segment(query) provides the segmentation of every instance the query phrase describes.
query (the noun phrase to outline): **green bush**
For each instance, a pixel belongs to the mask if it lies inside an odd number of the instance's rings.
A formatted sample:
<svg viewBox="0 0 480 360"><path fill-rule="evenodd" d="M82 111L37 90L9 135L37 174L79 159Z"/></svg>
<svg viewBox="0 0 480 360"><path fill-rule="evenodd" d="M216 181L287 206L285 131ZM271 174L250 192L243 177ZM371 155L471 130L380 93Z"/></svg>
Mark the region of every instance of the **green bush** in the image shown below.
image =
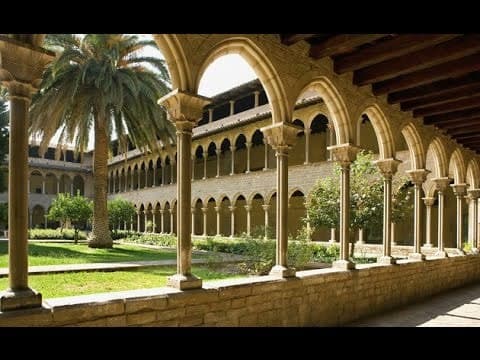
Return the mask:
<svg viewBox="0 0 480 360"><path fill-rule="evenodd" d="M138 237L144 233L133 232L129 230L118 230L114 231L111 231L111 236L113 240L125 239L135 235Z"/></svg>
<svg viewBox="0 0 480 360"><path fill-rule="evenodd" d="M163 234L157 234L153 233L147 234L137 233L133 233L124 240L136 243L153 245L162 246L176 246L177 241L176 236L169 235Z"/></svg>
<svg viewBox="0 0 480 360"><path fill-rule="evenodd" d="M340 249L339 246L335 245L326 246L314 243L312 243L308 244L312 247L313 257L314 261L326 263L331 263L339 258Z"/></svg>
<svg viewBox="0 0 480 360"><path fill-rule="evenodd" d="M75 235L74 229L63 229L63 231L59 229L28 229L28 239L62 239L73 240ZM84 240L86 239L86 233L80 230L79 235L79 239Z"/></svg>
<svg viewBox="0 0 480 360"><path fill-rule="evenodd" d="M251 232L251 237L259 239L264 239L265 235L265 227L264 225L254 226ZM267 239L274 239L275 237L275 229L269 226L267 226Z"/></svg>

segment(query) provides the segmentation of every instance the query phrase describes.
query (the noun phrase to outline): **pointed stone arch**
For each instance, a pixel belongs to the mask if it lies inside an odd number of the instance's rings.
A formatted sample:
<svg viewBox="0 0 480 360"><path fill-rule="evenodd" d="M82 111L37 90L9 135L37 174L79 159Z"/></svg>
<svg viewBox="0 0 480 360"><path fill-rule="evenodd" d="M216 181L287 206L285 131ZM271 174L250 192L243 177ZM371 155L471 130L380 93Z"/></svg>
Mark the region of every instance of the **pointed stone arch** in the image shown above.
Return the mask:
<svg viewBox="0 0 480 360"><path fill-rule="evenodd" d="M464 158L459 148L456 148L453 152L450 158L449 167L449 177L453 177L455 184L460 184L465 183L466 173L466 166Z"/></svg>
<svg viewBox="0 0 480 360"><path fill-rule="evenodd" d="M424 146L422 140L416 127L413 123L409 123L400 130L405 139L409 151L411 163L411 170L418 169L425 169L426 156Z"/></svg>

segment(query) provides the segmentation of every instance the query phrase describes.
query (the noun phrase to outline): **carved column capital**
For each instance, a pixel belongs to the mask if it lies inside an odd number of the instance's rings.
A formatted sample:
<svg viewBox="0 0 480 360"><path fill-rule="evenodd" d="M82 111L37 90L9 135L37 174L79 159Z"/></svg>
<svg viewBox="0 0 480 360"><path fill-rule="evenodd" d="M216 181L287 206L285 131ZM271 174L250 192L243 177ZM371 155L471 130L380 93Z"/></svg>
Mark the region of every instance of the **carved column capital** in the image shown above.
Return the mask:
<svg viewBox="0 0 480 360"><path fill-rule="evenodd" d="M410 170L406 171L407 174L415 185L420 185L424 182L425 182L427 176L430 171L425 169L416 169L414 170Z"/></svg>
<svg viewBox="0 0 480 360"><path fill-rule="evenodd" d="M479 198L480 196L480 189L472 189L467 191L468 195L469 198L475 200Z"/></svg>
<svg viewBox="0 0 480 360"><path fill-rule="evenodd" d="M435 202L435 198L431 197L425 197L421 199L423 200L425 205L428 206L433 206L434 202Z"/></svg>
<svg viewBox="0 0 480 360"><path fill-rule="evenodd" d="M262 209L266 212L270 209L271 205L267 204L268 205L262 205Z"/></svg>
<svg viewBox="0 0 480 360"><path fill-rule="evenodd" d="M397 172L399 164L401 163L401 161L393 158L388 158L390 159L384 159L375 161L374 163L378 168L382 175L386 178L391 179L396 172Z"/></svg>
<svg viewBox="0 0 480 360"><path fill-rule="evenodd" d="M439 191L444 192L448 187L450 183L450 178L446 177L442 177L440 178L436 178L432 179L432 181L435 185L437 191Z"/></svg>
<svg viewBox="0 0 480 360"><path fill-rule="evenodd" d="M276 123L272 125L267 126L260 129L263 133L266 140L269 145L278 152L287 152L296 142L297 134L303 129L295 125L288 123L282 122L280 123Z"/></svg>
<svg viewBox="0 0 480 360"><path fill-rule="evenodd" d="M355 160L358 153L361 149L348 143L344 144L336 145L327 147L327 151L328 150L332 151L334 158L342 167L350 165Z"/></svg>
<svg viewBox="0 0 480 360"><path fill-rule="evenodd" d="M451 186L455 196L460 197L464 196L467 192L467 184L463 183L459 183L461 184L453 184L449 186Z"/></svg>

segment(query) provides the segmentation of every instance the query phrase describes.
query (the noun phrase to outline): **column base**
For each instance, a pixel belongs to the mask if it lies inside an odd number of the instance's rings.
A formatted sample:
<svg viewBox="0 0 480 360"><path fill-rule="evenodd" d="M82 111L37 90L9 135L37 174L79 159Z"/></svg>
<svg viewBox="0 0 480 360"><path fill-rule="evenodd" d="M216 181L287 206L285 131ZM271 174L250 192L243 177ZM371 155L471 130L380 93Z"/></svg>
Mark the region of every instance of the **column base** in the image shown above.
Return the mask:
<svg viewBox="0 0 480 360"><path fill-rule="evenodd" d="M331 239L327 241L330 243L334 243L338 242L334 239Z"/></svg>
<svg viewBox="0 0 480 360"><path fill-rule="evenodd" d="M382 264L388 265L395 264L396 264L396 259L390 256L383 256L378 258L377 259L377 263Z"/></svg>
<svg viewBox="0 0 480 360"><path fill-rule="evenodd" d="M462 256L466 255L465 251L461 250L463 249L458 249L458 247L456 250L457 254Z"/></svg>
<svg viewBox="0 0 480 360"><path fill-rule="evenodd" d="M167 278L167 286L173 287L182 290L197 289L202 288L202 279L198 278L192 274L188 275L176 274Z"/></svg>
<svg viewBox="0 0 480 360"><path fill-rule="evenodd" d="M271 270L269 274L271 276L273 276L283 278L295 277L296 272L294 268L288 267L288 268L281 265L275 265Z"/></svg>
<svg viewBox="0 0 480 360"><path fill-rule="evenodd" d="M302 164L307 165L309 165L311 163L306 161Z"/></svg>
<svg viewBox="0 0 480 360"><path fill-rule="evenodd" d="M393 246L397 246L398 245L397 242L392 242L391 245Z"/></svg>
<svg viewBox="0 0 480 360"><path fill-rule="evenodd" d="M447 252L445 251L439 251L433 256L440 258L447 258L448 256Z"/></svg>
<svg viewBox="0 0 480 360"><path fill-rule="evenodd" d="M409 260L422 261L426 259L426 256L424 254L420 253L412 253L408 255L408 258Z"/></svg>
<svg viewBox="0 0 480 360"><path fill-rule="evenodd" d="M423 247L428 248L432 248L433 247L432 244L424 244Z"/></svg>
<svg viewBox="0 0 480 360"><path fill-rule="evenodd" d="M356 241L355 244L358 245L363 245L366 243L363 241Z"/></svg>
<svg viewBox="0 0 480 360"><path fill-rule="evenodd" d="M332 263L332 267L334 268L346 270L350 270L355 269L355 264L352 262L348 260L337 260Z"/></svg>
<svg viewBox="0 0 480 360"><path fill-rule="evenodd" d="M0 292L0 311L2 312L21 309L41 307L42 305L42 294L32 289L28 288L28 289L16 291L9 289L3 292Z"/></svg>

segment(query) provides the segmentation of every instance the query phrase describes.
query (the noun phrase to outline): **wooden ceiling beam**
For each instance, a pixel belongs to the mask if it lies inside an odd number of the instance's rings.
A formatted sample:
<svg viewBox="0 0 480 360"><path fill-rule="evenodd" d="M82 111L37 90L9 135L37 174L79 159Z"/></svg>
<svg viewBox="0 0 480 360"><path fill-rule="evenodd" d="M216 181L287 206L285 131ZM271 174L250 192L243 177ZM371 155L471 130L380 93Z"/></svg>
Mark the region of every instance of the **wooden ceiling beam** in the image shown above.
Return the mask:
<svg viewBox="0 0 480 360"><path fill-rule="evenodd" d="M413 117L418 117L434 115L448 113L455 111L473 108L480 107L480 96L474 96L463 99L449 102L442 104L420 108L413 110Z"/></svg>
<svg viewBox="0 0 480 360"><path fill-rule="evenodd" d="M314 34L280 34L282 44L290 46L300 41L308 39L316 35Z"/></svg>
<svg viewBox="0 0 480 360"><path fill-rule="evenodd" d="M480 70L480 54L477 54L438 65L434 66L430 68L399 76L399 77L372 84L372 91L376 96L419 86L427 83L458 76L471 72Z"/></svg>
<svg viewBox="0 0 480 360"><path fill-rule="evenodd" d="M434 125L441 123L452 122L458 122L464 120L468 120L480 117L480 108L471 109L456 111L445 114L429 116L424 117L424 124L429 125L433 124Z"/></svg>
<svg viewBox="0 0 480 360"><path fill-rule="evenodd" d="M473 34L455 38L449 41L396 58L355 71L353 79L354 84L360 86L378 82L393 78L425 69L472 55L480 51L480 34Z"/></svg>
<svg viewBox="0 0 480 360"><path fill-rule="evenodd" d="M370 47L355 51L351 54L341 55L335 58L334 69L336 73L341 74L362 68L398 57L416 51L447 41L459 36L461 34L403 34L374 45Z"/></svg>
<svg viewBox="0 0 480 360"><path fill-rule="evenodd" d="M454 137L458 135L471 134L480 132L480 124L477 124L467 127L452 129L448 129L446 133Z"/></svg>
<svg viewBox="0 0 480 360"><path fill-rule="evenodd" d="M316 59L320 59L325 57L347 52L361 45L374 41L383 37L387 36L389 34L343 34L330 37L316 44L311 46L310 51L310 57Z"/></svg>

